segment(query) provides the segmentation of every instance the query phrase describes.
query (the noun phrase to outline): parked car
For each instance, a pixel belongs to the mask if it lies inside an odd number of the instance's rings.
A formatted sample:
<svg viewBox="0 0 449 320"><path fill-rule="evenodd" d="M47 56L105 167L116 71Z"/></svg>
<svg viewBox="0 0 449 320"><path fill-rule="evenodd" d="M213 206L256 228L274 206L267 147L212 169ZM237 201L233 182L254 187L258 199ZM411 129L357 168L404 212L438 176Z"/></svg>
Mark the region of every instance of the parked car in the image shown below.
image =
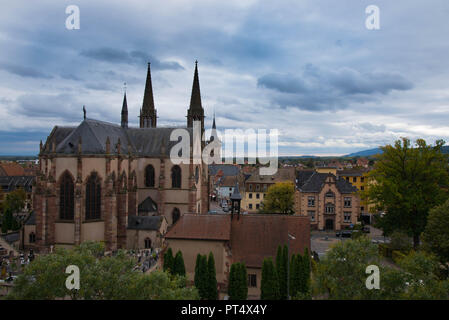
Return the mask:
<svg viewBox="0 0 449 320"><path fill-rule="evenodd" d="M370 227L369 226L365 226L362 228L362 232L365 233L370 233Z"/></svg>
<svg viewBox="0 0 449 320"><path fill-rule="evenodd" d="M223 207L223 211L225 212L229 212L229 208L226 206L227 207Z"/></svg>
<svg viewBox="0 0 449 320"><path fill-rule="evenodd" d="M215 210L211 210L210 212L209 210L209 214L215 214L219 213Z"/></svg>
<svg viewBox="0 0 449 320"><path fill-rule="evenodd" d="M350 238L352 236L352 232L354 231L351 230L340 230L342 231L337 231L336 234L337 237L348 238Z"/></svg>

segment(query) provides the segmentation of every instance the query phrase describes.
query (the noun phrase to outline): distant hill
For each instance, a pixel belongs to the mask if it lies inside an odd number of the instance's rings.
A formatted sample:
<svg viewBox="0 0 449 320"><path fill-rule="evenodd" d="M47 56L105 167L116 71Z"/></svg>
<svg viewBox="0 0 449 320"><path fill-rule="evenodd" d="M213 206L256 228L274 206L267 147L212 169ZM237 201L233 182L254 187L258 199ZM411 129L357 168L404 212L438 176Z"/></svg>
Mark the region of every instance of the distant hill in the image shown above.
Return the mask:
<svg viewBox="0 0 449 320"><path fill-rule="evenodd" d="M366 157L373 156L377 154L382 154L382 150L379 148L373 148L375 149L371 149L357 152L346 155L345 157ZM443 146L442 148L442 152L446 154L449 154L449 146Z"/></svg>
<svg viewBox="0 0 449 320"><path fill-rule="evenodd" d="M379 148L373 148L375 149L371 149L357 152L346 155L345 157L364 157L373 156L377 154L381 154L382 152L383 151Z"/></svg>

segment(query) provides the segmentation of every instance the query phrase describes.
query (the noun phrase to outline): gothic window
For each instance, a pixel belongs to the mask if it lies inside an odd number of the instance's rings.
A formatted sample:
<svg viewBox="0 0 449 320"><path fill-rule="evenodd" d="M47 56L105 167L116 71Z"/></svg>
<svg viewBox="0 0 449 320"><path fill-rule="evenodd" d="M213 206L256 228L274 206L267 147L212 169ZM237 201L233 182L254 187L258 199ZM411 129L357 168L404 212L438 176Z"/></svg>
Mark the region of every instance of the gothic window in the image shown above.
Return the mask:
<svg viewBox="0 0 449 320"><path fill-rule="evenodd" d="M59 208L60 206L59 218L62 220L74 220L74 184L72 178L68 172L65 172L61 180L60 187L60 191Z"/></svg>
<svg viewBox="0 0 449 320"><path fill-rule="evenodd" d="M96 173L92 173L87 182L86 187L86 209L85 216L86 220L101 219L101 190L100 179Z"/></svg>
<svg viewBox="0 0 449 320"><path fill-rule="evenodd" d="M145 237L144 244L145 249L150 249L151 247L151 239L147 237L146 239Z"/></svg>
<svg viewBox="0 0 449 320"><path fill-rule="evenodd" d="M176 165L172 167L171 172L172 184L172 188L181 188L181 168L177 165Z"/></svg>
<svg viewBox="0 0 449 320"><path fill-rule="evenodd" d="M179 220L180 216L180 212L178 208L174 208L172 214L172 224L176 223Z"/></svg>
<svg viewBox="0 0 449 320"><path fill-rule="evenodd" d="M154 187L155 185L155 175L154 168L152 165L148 165L145 169L145 186L148 187Z"/></svg>
<svg viewBox="0 0 449 320"><path fill-rule="evenodd" d="M36 239L35 237L35 233L33 232L32 231L29 235L29 243L35 243Z"/></svg>

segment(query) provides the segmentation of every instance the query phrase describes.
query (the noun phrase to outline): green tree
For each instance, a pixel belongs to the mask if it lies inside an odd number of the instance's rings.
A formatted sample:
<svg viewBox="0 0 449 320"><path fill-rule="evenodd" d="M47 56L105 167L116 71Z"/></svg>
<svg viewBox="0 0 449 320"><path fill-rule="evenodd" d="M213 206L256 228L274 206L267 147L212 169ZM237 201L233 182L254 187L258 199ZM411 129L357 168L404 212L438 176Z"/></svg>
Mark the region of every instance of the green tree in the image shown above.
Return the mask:
<svg viewBox="0 0 449 320"><path fill-rule="evenodd" d="M310 293L310 286L311 266L311 262L310 255L307 247L306 249L305 247L304 254L301 260L302 264L300 272L301 285L300 286L300 292L305 295L311 294Z"/></svg>
<svg viewBox="0 0 449 320"><path fill-rule="evenodd" d="M379 266L380 261L377 246L373 244L367 237L361 237L357 239L338 242L332 246L318 265L317 271L315 275L316 287L321 294L327 295L331 299L340 299L344 300L353 299L371 299L375 293L375 290L370 290L366 289L365 281L367 277L365 268L369 265L375 265Z"/></svg>
<svg viewBox="0 0 449 320"><path fill-rule="evenodd" d="M207 256L202 254L199 262L198 273L198 289L201 299L208 299L209 295L208 294L210 289L208 283L209 279L208 270Z"/></svg>
<svg viewBox="0 0 449 320"><path fill-rule="evenodd" d="M7 299L31 299L46 300L66 298L92 300L133 299L198 299L197 289L185 287L185 277L172 277L167 273L158 271L146 274L134 270L137 261L120 249L115 256L104 256L104 247L102 243L85 242L69 250L57 247L52 254L40 255L30 264L26 266L23 273L15 280L13 290L8 294ZM80 270L80 290L67 290L65 283L68 276L65 272L67 265L77 265Z"/></svg>
<svg viewBox="0 0 449 320"><path fill-rule="evenodd" d="M280 294L278 277L273 262L271 258L265 258L263 264L262 268L261 291L261 300L280 300Z"/></svg>
<svg viewBox="0 0 449 320"><path fill-rule="evenodd" d="M443 204L431 210L430 210L426 227L423 234L423 238L424 246L427 251L431 252L437 256L440 262L448 268L448 274L449 272L449 204L449 200Z"/></svg>
<svg viewBox="0 0 449 320"><path fill-rule="evenodd" d="M279 285L280 297L282 300L286 300L288 295L287 294L287 271L288 251L287 246L282 247L280 244L278 247L276 258L276 270L279 282Z"/></svg>
<svg viewBox="0 0 449 320"><path fill-rule="evenodd" d="M301 255L299 254L293 254L292 256L291 254L290 267L290 277L289 286L290 296L293 297L297 295L297 294L300 290L300 273L298 273L297 268L298 268L298 264L301 264Z"/></svg>
<svg viewBox="0 0 449 320"><path fill-rule="evenodd" d="M239 266L239 300L246 300L248 295L248 277L246 267L244 263L240 263Z"/></svg>
<svg viewBox="0 0 449 320"><path fill-rule="evenodd" d="M404 231L412 237L415 250L420 242L420 236L426 225L428 212L432 208L445 202L449 196L447 190L449 180L447 156L441 152L445 141L437 140L434 146L428 144L422 139L418 139L413 147L409 139L404 138L395 142L394 146L388 145L381 148L383 152L376 163L374 169L369 174L369 179L374 182L368 185L367 190L361 195L372 204L376 205L378 210L382 210L387 213L379 219L378 225L387 236L396 230Z"/></svg>
<svg viewBox="0 0 449 320"><path fill-rule="evenodd" d="M294 212L294 195L295 189L293 183L288 181L289 182L280 182L273 185L269 187L266 195L263 201L263 208L262 212L270 213L293 214Z"/></svg>
<svg viewBox="0 0 449 320"><path fill-rule="evenodd" d="M228 293L230 300L243 300L247 299L247 291L248 293L247 284L247 274L245 265L241 263L237 262L232 264L231 267L229 276Z"/></svg>
<svg viewBox="0 0 449 320"><path fill-rule="evenodd" d="M197 255L195 267L194 282L194 286L197 288L199 288L200 279L199 274L199 267L201 259L201 254L198 253Z"/></svg>
<svg viewBox="0 0 449 320"><path fill-rule="evenodd" d="M217 300L218 298L217 284L216 275L215 262L214 257L212 252L209 253L208 262L208 299L211 300Z"/></svg>
<svg viewBox="0 0 449 320"><path fill-rule="evenodd" d="M174 264L174 260L173 253L171 248L168 248L166 252L164 253L163 270L164 271L172 273L173 271Z"/></svg>
<svg viewBox="0 0 449 320"><path fill-rule="evenodd" d="M185 276L186 274L185 266L183 258L182 253L181 251L178 251L174 259L173 266L173 273L174 275Z"/></svg>

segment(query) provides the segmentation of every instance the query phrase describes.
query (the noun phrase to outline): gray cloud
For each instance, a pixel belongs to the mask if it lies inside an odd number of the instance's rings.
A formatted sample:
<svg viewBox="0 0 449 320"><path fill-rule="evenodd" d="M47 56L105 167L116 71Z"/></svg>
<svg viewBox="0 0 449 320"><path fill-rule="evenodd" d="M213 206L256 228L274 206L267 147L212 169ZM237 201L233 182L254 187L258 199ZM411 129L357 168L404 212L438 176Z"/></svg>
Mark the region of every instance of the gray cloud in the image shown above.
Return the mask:
<svg viewBox="0 0 449 320"><path fill-rule="evenodd" d="M150 61L153 69L166 70L181 70L185 68L177 62L173 61L162 61L142 51L137 50L128 52L123 50L105 47L80 51L80 55L97 60L103 61L111 63L121 63L137 65L144 65Z"/></svg>
<svg viewBox="0 0 449 320"><path fill-rule="evenodd" d="M33 68L24 66L6 63L0 63L0 69L4 70L8 72L22 77L37 78L51 79L53 77L50 75L42 72Z"/></svg>
<svg viewBox="0 0 449 320"><path fill-rule="evenodd" d="M335 70L325 70L317 67L311 64L307 64L303 69L302 74L297 74L288 73L284 74L276 73L267 74L259 77L257 82L258 86L272 90L272 100L282 107L293 106L306 110L314 111L331 110L347 108L349 104L356 102L361 103L378 99L378 94L385 95L389 94L392 90L405 91L413 88L413 84L402 76L398 74L385 72L367 72L363 73L354 69L348 68L342 68Z"/></svg>

